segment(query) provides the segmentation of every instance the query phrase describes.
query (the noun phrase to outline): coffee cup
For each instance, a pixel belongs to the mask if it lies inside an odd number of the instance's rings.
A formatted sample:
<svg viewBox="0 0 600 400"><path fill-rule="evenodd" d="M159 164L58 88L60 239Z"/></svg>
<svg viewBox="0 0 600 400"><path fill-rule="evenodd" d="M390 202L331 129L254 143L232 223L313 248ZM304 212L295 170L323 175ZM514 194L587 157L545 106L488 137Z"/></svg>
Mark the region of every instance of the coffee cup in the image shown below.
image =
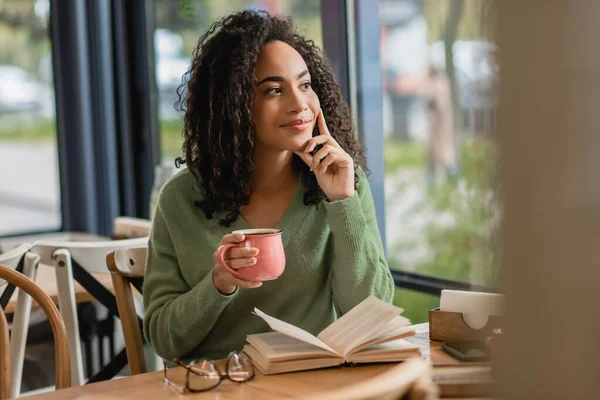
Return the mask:
<svg viewBox="0 0 600 400"><path fill-rule="evenodd" d="M237 243L222 244L217 250L217 260L220 266L230 272L238 278L249 281L265 281L277 279L283 272L285 267L285 256L281 237L282 231L278 229L265 229L249 229L232 231L235 234L243 234L245 237L244 241ZM259 249L259 254L255 257L257 261L253 266L246 267L235 270L225 263L224 256L225 251L234 247L240 247L255 248Z"/></svg>

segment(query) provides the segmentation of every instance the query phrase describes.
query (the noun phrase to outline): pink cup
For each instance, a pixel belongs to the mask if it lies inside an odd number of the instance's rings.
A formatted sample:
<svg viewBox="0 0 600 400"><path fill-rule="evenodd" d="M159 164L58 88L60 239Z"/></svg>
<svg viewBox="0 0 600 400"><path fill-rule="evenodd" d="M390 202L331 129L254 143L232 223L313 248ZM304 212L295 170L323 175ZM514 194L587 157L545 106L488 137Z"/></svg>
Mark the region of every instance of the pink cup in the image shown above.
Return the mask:
<svg viewBox="0 0 600 400"><path fill-rule="evenodd" d="M239 243L233 244L223 244L217 250L217 260L222 267L241 279L249 281L265 281L277 279L283 272L285 267L285 256L282 243L281 236L282 231L278 229L247 229L234 231L231 233L241 234L245 235L245 240ZM255 257L257 261L255 265L235 270L228 266L224 259L224 254L226 250L234 247L251 247L259 249L259 254Z"/></svg>

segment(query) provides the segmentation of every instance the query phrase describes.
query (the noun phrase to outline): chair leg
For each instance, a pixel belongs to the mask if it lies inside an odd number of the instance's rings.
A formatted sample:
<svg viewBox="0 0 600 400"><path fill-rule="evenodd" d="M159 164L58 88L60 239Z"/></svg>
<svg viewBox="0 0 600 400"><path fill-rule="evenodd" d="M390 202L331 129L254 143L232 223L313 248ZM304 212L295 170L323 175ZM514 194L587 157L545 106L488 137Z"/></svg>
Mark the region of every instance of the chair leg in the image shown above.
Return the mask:
<svg viewBox="0 0 600 400"><path fill-rule="evenodd" d="M55 269L58 293L59 308L64 321L67 333L71 365L71 382L72 386L78 386L84 384L83 371L83 365L77 315L71 257L69 252L64 249L59 249L53 255L53 261Z"/></svg>
<svg viewBox="0 0 600 400"><path fill-rule="evenodd" d="M102 369L106 364L104 363L105 351L105 339L107 339L108 351L108 358L109 362L115 357L114 340L114 318L112 314L108 313L107 317L103 320L99 320L97 326L97 335L99 343L99 352L101 364Z"/></svg>
<svg viewBox="0 0 600 400"><path fill-rule="evenodd" d="M103 369L105 365L104 360L105 362L104 342L104 338L99 329L99 334L97 335L98 345L98 354L100 369Z"/></svg>
<svg viewBox="0 0 600 400"><path fill-rule="evenodd" d="M109 335L109 347L110 359L111 359L115 358L116 354L115 344L114 323L114 317L111 315L108 316L111 318L111 322L110 327L111 325L111 331Z"/></svg>
<svg viewBox="0 0 600 400"><path fill-rule="evenodd" d="M82 341L83 349L85 356L85 367L86 373L88 378L94 376L93 363L92 344L90 338L88 337Z"/></svg>
<svg viewBox="0 0 600 400"><path fill-rule="evenodd" d="M11 390L10 394L11 398L20 396L23 367L31 310L32 299L27 293L22 290L18 289L17 302L14 315L10 343L10 352L11 356L10 369L10 386ZM23 274L33 281L35 281L40 256L28 252L25 256L23 270Z"/></svg>
<svg viewBox="0 0 600 400"><path fill-rule="evenodd" d="M97 315L97 311L93 303L81 303L76 306L79 323L78 325L80 338L82 345L84 357L84 369L86 373L85 377L88 379L94 375L95 367L95 359L93 351L94 347L93 345L96 334L98 320Z"/></svg>

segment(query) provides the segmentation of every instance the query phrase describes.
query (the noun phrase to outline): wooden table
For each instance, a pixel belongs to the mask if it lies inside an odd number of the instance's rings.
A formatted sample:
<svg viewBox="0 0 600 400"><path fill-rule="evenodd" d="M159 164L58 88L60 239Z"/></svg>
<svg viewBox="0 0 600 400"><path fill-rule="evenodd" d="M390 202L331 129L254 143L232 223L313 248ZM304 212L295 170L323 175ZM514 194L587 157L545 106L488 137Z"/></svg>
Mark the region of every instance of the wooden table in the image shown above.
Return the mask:
<svg viewBox="0 0 600 400"><path fill-rule="evenodd" d="M58 293L54 268L51 266L40 264L37 271L36 282L42 289L58 305ZM77 303L91 302L95 298L78 283L76 281L74 285L75 293L75 298ZM114 293L112 281L110 273L97 273L93 275L98 281L110 291ZM8 304L5 310L6 313L11 313L15 311L17 296L17 291L15 291ZM32 303L32 308L36 308L39 307L34 300Z"/></svg>
<svg viewBox="0 0 600 400"><path fill-rule="evenodd" d="M254 380L241 384L225 380L217 388L201 393L181 395L164 384L163 371L154 372L66 389L56 392L27 397L32 400L92 400L137 399L151 400L166 399L273 399L308 398L316 392L336 389L383 373L398 365L393 363L334 368L266 376L257 371ZM426 358L431 360L434 366L434 377L436 372L447 374L462 370L467 371L474 368L489 370L489 366L464 365L442 351L439 343L428 341L428 324L416 325L418 334L413 340L420 345ZM184 374L182 367L168 373Z"/></svg>

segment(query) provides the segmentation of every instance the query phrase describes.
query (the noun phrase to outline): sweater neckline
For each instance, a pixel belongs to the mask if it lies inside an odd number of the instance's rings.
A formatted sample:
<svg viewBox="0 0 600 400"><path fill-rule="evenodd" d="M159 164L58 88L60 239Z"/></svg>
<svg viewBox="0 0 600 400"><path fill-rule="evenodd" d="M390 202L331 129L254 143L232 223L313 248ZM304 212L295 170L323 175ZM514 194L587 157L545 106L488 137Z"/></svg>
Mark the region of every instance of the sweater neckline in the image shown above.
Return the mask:
<svg viewBox="0 0 600 400"><path fill-rule="evenodd" d="M305 189L303 173L301 174L293 197L285 212L280 220L274 228L282 230L282 241L284 248L294 237L301 221L297 221L296 216L300 207L304 205L303 198ZM254 229L240 214L234 223L236 226L235 230L250 229Z"/></svg>

